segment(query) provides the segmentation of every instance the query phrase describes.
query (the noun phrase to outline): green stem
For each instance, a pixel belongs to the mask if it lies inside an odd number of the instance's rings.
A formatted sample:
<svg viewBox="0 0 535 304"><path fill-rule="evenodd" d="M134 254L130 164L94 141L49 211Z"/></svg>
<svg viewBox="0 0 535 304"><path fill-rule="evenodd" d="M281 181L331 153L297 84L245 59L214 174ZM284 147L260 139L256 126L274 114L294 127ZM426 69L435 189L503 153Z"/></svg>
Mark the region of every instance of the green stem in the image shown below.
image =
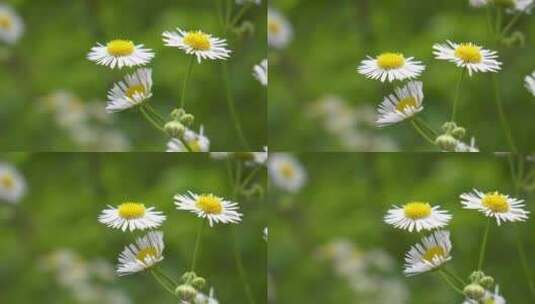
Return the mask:
<svg viewBox="0 0 535 304"><path fill-rule="evenodd" d="M484 261L486 248L488 236L490 228L491 220L492 219L488 218L487 221L484 234L483 237L479 255L478 265L477 268L478 270L482 270L483 263Z"/></svg>
<svg viewBox="0 0 535 304"><path fill-rule="evenodd" d="M522 12L518 12L504 28L500 34L500 37L504 37L508 32L516 23L520 18L522 14Z"/></svg>
<svg viewBox="0 0 535 304"><path fill-rule="evenodd" d="M255 304L253 293L246 274L239 246L237 233L237 229L233 226L232 228L234 245L233 249L234 253L235 262L238 269L240 280L244 287L247 298L249 303Z"/></svg>
<svg viewBox="0 0 535 304"><path fill-rule="evenodd" d="M493 41L493 28L492 23L491 6L489 5L487 5L486 11L487 27L488 33L492 38Z"/></svg>
<svg viewBox="0 0 535 304"><path fill-rule="evenodd" d="M527 262L527 258L526 256L525 249L521 241L520 236L519 230L516 225L515 228L515 232L516 236L515 240L516 246L517 251L520 258L520 261L523 269L524 275L527 281L530 292L532 297L535 299L535 285L532 279L532 274Z"/></svg>
<svg viewBox="0 0 535 304"><path fill-rule="evenodd" d="M225 33L229 28L232 29L236 24L243 16L247 11L253 4L251 3L246 3L235 16L225 29Z"/></svg>
<svg viewBox="0 0 535 304"><path fill-rule="evenodd" d="M438 135L438 133L431 127L427 123L427 122L419 117L417 117L415 118L416 122L417 122L430 132L433 137L437 137Z"/></svg>
<svg viewBox="0 0 535 304"><path fill-rule="evenodd" d="M492 77L493 84L495 96L495 100L501 124L510 148L513 153L517 152L516 146L512 136L510 127L506 116L504 112L502 102L498 80L497 75L493 74Z"/></svg>
<svg viewBox="0 0 535 304"><path fill-rule="evenodd" d="M423 138L429 143L434 146L435 146L435 142L430 138L428 136L418 125L415 121L416 120L411 120L411 123L412 125Z"/></svg>
<svg viewBox="0 0 535 304"><path fill-rule="evenodd" d="M247 177L246 176L240 186L241 189L245 188L250 181L255 177L257 172L258 172L261 167L262 166L258 166L254 168Z"/></svg>
<svg viewBox="0 0 535 304"><path fill-rule="evenodd" d="M463 286L466 285L465 281L458 276L454 271L450 271L444 267L441 269L443 270L445 274L449 275L451 277Z"/></svg>
<svg viewBox="0 0 535 304"><path fill-rule="evenodd" d="M498 7L497 9L496 16L495 33L499 36L495 37L499 42L500 37L502 21L502 9Z"/></svg>
<svg viewBox="0 0 535 304"><path fill-rule="evenodd" d="M454 122L455 122L457 109L459 98L460 100L460 92L463 79L464 78L465 70L463 67L461 70L461 74L458 81L456 88L455 98L453 103L452 110L451 121Z"/></svg>
<svg viewBox="0 0 535 304"><path fill-rule="evenodd" d="M167 291L172 294L176 297L176 296L173 289L170 288L170 286L168 286L166 282L164 282L157 272L152 269L150 272L159 284Z"/></svg>
<svg viewBox="0 0 535 304"><path fill-rule="evenodd" d="M205 225L204 224L205 220L203 219L201 219L201 220L196 238L191 267L191 271L194 272L196 264L198 254L200 247L201 240L203 231Z"/></svg>
<svg viewBox="0 0 535 304"><path fill-rule="evenodd" d="M235 108L235 104L232 93L230 85L229 74L227 63L222 63L222 70L223 78L225 89L227 105L229 111L234 125L235 131L236 131L241 144L244 149L249 150L249 146L247 141L244 136L238 116Z"/></svg>
<svg viewBox="0 0 535 304"><path fill-rule="evenodd" d="M452 289L458 293L463 295L464 294L463 291L459 288L452 282L450 280L447 276L443 271L439 269L438 272L442 278Z"/></svg>
<svg viewBox="0 0 535 304"><path fill-rule="evenodd" d="M226 5L225 23L225 30L229 24L231 18L232 12L232 2L235 0L227 0Z"/></svg>
<svg viewBox="0 0 535 304"><path fill-rule="evenodd" d="M215 2L218 19L220 23L220 26L223 27L225 26L225 23L223 15L223 6L222 1L225 1L223 0L216 0Z"/></svg>
<svg viewBox="0 0 535 304"><path fill-rule="evenodd" d="M147 113L146 109L142 106L139 107L139 108L145 119L152 125L161 132L166 133L165 131L158 122L154 121L154 119Z"/></svg>
<svg viewBox="0 0 535 304"><path fill-rule="evenodd" d="M163 124L165 124L166 120L163 116L154 109L150 103L146 103L145 105L145 109L156 118Z"/></svg>
<svg viewBox="0 0 535 304"><path fill-rule="evenodd" d="M178 283L173 279L162 271L160 268L156 267L152 269L161 277L167 281L167 283L174 287L173 288L173 289L177 287L178 285Z"/></svg>
<svg viewBox="0 0 535 304"><path fill-rule="evenodd" d="M191 57L188 65L187 72L186 76L183 83L181 98L179 106L180 108L184 108L185 104L186 89L190 78L192 73L194 63L195 59L195 56L191 55Z"/></svg>

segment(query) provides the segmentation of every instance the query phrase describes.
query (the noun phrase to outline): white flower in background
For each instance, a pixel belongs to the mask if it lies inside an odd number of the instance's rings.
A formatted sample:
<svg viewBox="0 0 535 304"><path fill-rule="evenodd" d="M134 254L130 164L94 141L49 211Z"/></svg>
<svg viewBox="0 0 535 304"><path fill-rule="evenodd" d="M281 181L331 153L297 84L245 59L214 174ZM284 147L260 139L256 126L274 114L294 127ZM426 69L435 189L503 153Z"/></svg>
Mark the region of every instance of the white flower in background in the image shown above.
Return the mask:
<svg viewBox="0 0 535 304"><path fill-rule="evenodd" d="M3 200L13 204L19 202L26 193L27 188L25 179L19 172L16 168L9 164L5 163L0 163L0 200Z"/></svg>
<svg viewBox="0 0 535 304"><path fill-rule="evenodd" d="M183 141L187 144L191 152L208 152L210 147L210 140L204 134L204 129L201 125L199 133L197 133L187 128L183 137ZM176 138L171 138L167 144L167 152L188 152L188 150L180 140Z"/></svg>
<svg viewBox="0 0 535 304"><path fill-rule="evenodd" d="M411 231L415 230L419 232L422 230L430 230L447 226L452 217L447 211L440 209L440 206L431 206L428 202L418 201L412 201L400 206L394 205L392 209L389 210L384 218L386 223L392 225L396 228Z"/></svg>
<svg viewBox="0 0 535 304"><path fill-rule="evenodd" d="M209 225L211 228L214 224L221 223L225 224L234 223L239 223L241 220L242 214L238 212L239 208L238 204L232 201L226 200L213 194L197 194L190 192L180 195L178 194L174 196L175 204L178 210L182 210L189 211L195 214L199 217L208 219Z"/></svg>
<svg viewBox="0 0 535 304"><path fill-rule="evenodd" d="M525 77L525 86L528 91L533 95L535 96L535 72L533 72L533 73Z"/></svg>
<svg viewBox="0 0 535 304"><path fill-rule="evenodd" d="M489 1L490 0L469 0L470 5L473 7L479 8L487 5Z"/></svg>
<svg viewBox="0 0 535 304"><path fill-rule="evenodd" d="M275 153L270 156L268 160L268 167L269 175L274 185L279 188L289 192L298 192L303 186L308 178L305 170L299 161L293 155L282 153Z"/></svg>
<svg viewBox="0 0 535 304"><path fill-rule="evenodd" d="M263 86L267 86L268 84L268 60L264 58L261 62L253 67L253 75Z"/></svg>
<svg viewBox="0 0 535 304"><path fill-rule="evenodd" d="M433 46L435 58L441 60L445 60L454 63L459 67L468 69L467 70L470 77L475 72L497 72L501 70L502 63L497 60L498 58L497 52L484 49L481 47L472 43L462 43L460 44L449 41L445 44L436 44Z"/></svg>
<svg viewBox="0 0 535 304"><path fill-rule="evenodd" d="M135 243L125 247L119 257L119 263L117 269L117 271L120 276L132 274L149 268L158 263L164 259L163 254L164 247L163 236L163 232L159 231L151 231L144 236L136 239Z"/></svg>
<svg viewBox="0 0 535 304"><path fill-rule="evenodd" d="M479 303L488 304L506 304L506 301L504 297L500 295L499 290L499 285L496 285L495 288L494 292L493 292L486 290L481 302L479 301L474 300L470 299L466 299L463 303L464 304L481 304Z"/></svg>
<svg viewBox="0 0 535 304"><path fill-rule="evenodd" d="M139 105L152 96L151 90L152 88L152 70L147 68L142 68L137 70L132 74L127 75L124 80L117 83L114 86L109 92L107 97L108 99L106 110L109 113L119 112L133 107Z"/></svg>
<svg viewBox="0 0 535 304"><path fill-rule="evenodd" d="M397 123L411 117L423 110L423 104L422 106L424 96L423 91L423 86L422 82L411 81L404 87L395 89L395 93L385 97L384 101L379 105L378 110L377 126L382 127Z"/></svg>
<svg viewBox="0 0 535 304"><path fill-rule="evenodd" d="M261 0L236 0L236 3L239 4L244 4L251 3L259 5L261 4Z"/></svg>
<svg viewBox="0 0 535 304"><path fill-rule="evenodd" d="M22 19L15 12L12 8L4 4L0 4L0 40L8 44L15 44L21 37L24 31L25 27Z"/></svg>
<svg viewBox="0 0 535 304"><path fill-rule="evenodd" d="M144 204L136 202L126 202L114 207L109 205L108 209L104 209L98 219L102 223L109 227L125 231L128 229L131 231L138 229L139 230L157 228L165 221L166 217L161 211L155 211L153 207L146 208Z"/></svg>
<svg viewBox="0 0 535 304"><path fill-rule="evenodd" d="M458 141L456 146L455 148L455 152L479 152L479 150L477 146L475 144L475 139L476 138L472 137L469 145L461 141Z"/></svg>
<svg viewBox="0 0 535 304"><path fill-rule="evenodd" d="M381 81L381 82L398 80L413 79L419 77L426 67L420 62L414 60L414 57L405 58L403 54L399 53L387 52L388 53L383 53L374 58L367 56L367 59L363 60L358 68L358 72L368 78Z"/></svg>
<svg viewBox="0 0 535 304"><path fill-rule="evenodd" d="M512 14L519 13L523 13L530 14L533 7L534 0L508 0L509 3L504 3L507 8L507 13ZM501 0L501 3L505 1Z"/></svg>
<svg viewBox="0 0 535 304"><path fill-rule="evenodd" d="M109 42L105 45L98 43L91 50L87 57L91 61L93 61L100 65L109 66L112 70L116 67L120 69L124 67L130 67L144 65L150 62L154 58L154 54L151 49L144 48L144 44L136 45L130 40L123 40L117 39Z"/></svg>
<svg viewBox="0 0 535 304"><path fill-rule="evenodd" d="M525 207L524 200L521 200L513 198L508 195L502 194L497 191L493 192L484 193L474 189L473 192L464 193L460 195L461 201L465 209L472 209L477 210L489 217L494 217L499 225L503 222L508 222L524 221L528 219L529 211L522 209Z"/></svg>
<svg viewBox="0 0 535 304"><path fill-rule="evenodd" d="M268 11L267 28L268 42L268 46L278 49L282 49L286 47L289 43L293 37L293 30L292 26L288 20L279 12L273 9L269 8Z"/></svg>
<svg viewBox="0 0 535 304"><path fill-rule="evenodd" d="M200 292L199 291L194 299L193 304L219 304L219 302L215 297L214 292L214 288L210 288L209 294L207 295Z"/></svg>
<svg viewBox="0 0 535 304"><path fill-rule="evenodd" d="M444 231L440 230L434 232L429 236L423 238L420 243L412 246L405 256L404 274L407 276L414 276L437 268L451 259L451 244L449 231Z"/></svg>
<svg viewBox="0 0 535 304"><path fill-rule="evenodd" d="M175 47L183 51L187 54L191 54L197 57L198 64L204 59L218 60L216 59L224 60L229 59L231 51L227 49L227 43L225 39L221 39L200 31L185 31L178 28L176 31L167 31L162 34L166 46Z"/></svg>

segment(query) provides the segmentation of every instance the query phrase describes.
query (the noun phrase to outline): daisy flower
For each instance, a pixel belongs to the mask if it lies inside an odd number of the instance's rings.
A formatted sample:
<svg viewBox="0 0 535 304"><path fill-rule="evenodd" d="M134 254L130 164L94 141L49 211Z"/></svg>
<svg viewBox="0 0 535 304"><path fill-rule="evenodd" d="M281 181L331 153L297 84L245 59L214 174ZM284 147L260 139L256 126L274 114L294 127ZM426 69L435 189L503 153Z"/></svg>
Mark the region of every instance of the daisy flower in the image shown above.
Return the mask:
<svg viewBox="0 0 535 304"><path fill-rule="evenodd" d="M159 231L151 231L144 236L136 239L135 243L125 247L119 257L119 263L117 269L118 274L121 276L132 274L149 268L158 263L164 259L163 254L164 247L163 236L163 232Z"/></svg>
<svg viewBox="0 0 535 304"><path fill-rule="evenodd" d="M395 93L385 97L384 101L378 106L378 117L376 123L380 127L391 125L402 121L413 116L424 109L422 104L424 96L423 91L423 86L422 82L411 81L404 87L395 89Z"/></svg>
<svg viewBox="0 0 535 304"><path fill-rule="evenodd" d="M151 49L144 48L144 44L136 45L131 41L118 39L109 42L105 45L98 43L91 50L87 57L91 61L93 61L100 65L109 66L112 70L116 67L120 69L124 67L130 67L144 65L150 62L154 56L154 54Z"/></svg>
<svg viewBox="0 0 535 304"><path fill-rule="evenodd" d="M423 238L421 242L411 247L405 256L404 274L407 276L414 276L437 268L451 259L451 244L449 231L438 230L434 232L429 236Z"/></svg>
<svg viewBox="0 0 535 304"><path fill-rule="evenodd" d="M447 44L435 44L433 47L436 59L445 60L455 63L459 67L467 69L470 77L475 72L498 72L501 68L502 63L497 60L498 56L496 51L492 51L484 49L481 47L472 43L464 43L458 44L447 40Z"/></svg>
<svg viewBox="0 0 535 304"><path fill-rule="evenodd" d="M400 206L394 205L393 208L388 211L384 219L386 223L394 226L395 228L407 230L411 232L415 229L418 233L422 230L430 230L446 226L453 217L444 210L440 210L440 206L431 206L428 202L418 201L412 201Z"/></svg>
<svg viewBox="0 0 535 304"><path fill-rule="evenodd" d="M15 167L5 163L0 163L0 200L4 200L10 203L16 203L22 199L25 194L27 189L26 182L24 178L18 171Z"/></svg>
<svg viewBox="0 0 535 304"><path fill-rule="evenodd" d="M198 292L195 298L194 299L193 304L219 304L219 302L215 297L214 293L214 289L215 288L211 287L208 295L204 294L205 293Z"/></svg>
<svg viewBox="0 0 535 304"><path fill-rule="evenodd" d="M293 37L293 29L289 21L282 14L275 10L270 8L268 11L267 28L268 42L268 46L278 49L282 49L286 47L289 43Z"/></svg>
<svg viewBox="0 0 535 304"><path fill-rule="evenodd" d="M523 221L527 220L529 212L523 209L524 205L523 200L516 199L506 195L502 194L497 191L493 192L484 193L474 189L472 192L460 194L461 201L465 209L472 209L477 210L489 217L494 217L499 225L503 222L510 221L510 222Z"/></svg>
<svg viewBox="0 0 535 304"><path fill-rule="evenodd" d="M532 73L532 74L525 77L525 87L531 94L535 96L535 72Z"/></svg>
<svg viewBox="0 0 535 304"><path fill-rule="evenodd" d="M286 191L295 193L301 189L307 180L307 175L305 170L298 160L290 154L277 153L270 156L268 160L268 167L269 175L274 185Z"/></svg>
<svg viewBox="0 0 535 304"><path fill-rule="evenodd" d="M500 295L499 290L499 286L497 285L496 284L494 292L491 292L487 290L486 289L485 294L481 300L481 302L471 299L467 299L462 303L465 304L476 304L483 303L488 304L486 303L493 304L506 304L506 301L504 297Z"/></svg>
<svg viewBox="0 0 535 304"><path fill-rule="evenodd" d="M239 223L241 220L242 214L238 212L239 208L238 203L230 201L212 194L196 194L189 191L187 194L175 195L175 204L178 210L185 210L194 213L199 217L208 219L209 225L211 228L214 224L221 223L225 224L232 223Z"/></svg>
<svg viewBox="0 0 535 304"><path fill-rule="evenodd" d="M102 223L109 227L125 231L128 229L131 231L138 229L140 230L156 228L160 226L165 221L166 217L161 211L155 211L153 207L146 208L144 204L136 202L125 202L115 207L108 205L108 209L104 209L98 219Z"/></svg>
<svg viewBox="0 0 535 304"><path fill-rule="evenodd" d="M508 5L507 13L513 14L518 12L522 12L528 14L530 14L533 7L534 0L509 0L506 2L511 2Z"/></svg>
<svg viewBox="0 0 535 304"><path fill-rule="evenodd" d="M139 105L152 96L151 90L152 88L152 70L147 68L140 68L132 74L126 76L124 80L117 83L114 86L108 93L108 100L106 110L109 113L119 112L133 107Z"/></svg>
<svg viewBox="0 0 535 304"><path fill-rule="evenodd" d="M475 143L475 139L473 136L470 141L470 144L467 144L461 141L457 141L457 144L454 150L456 152L469 152L473 153L475 152L479 152L479 150Z"/></svg>
<svg viewBox="0 0 535 304"><path fill-rule="evenodd" d="M186 129L183 139L188 146L191 152L208 152L210 145L210 140L203 134L204 132L203 126L201 125L199 133L197 133L189 129ZM167 152L188 152L188 150L180 140L176 138L171 138L167 144Z"/></svg>
<svg viewBox="0 0 535 304"><path fill-rule="evenodd" d="M358 72L368 78L384 82L386 81L391 82L395 80L401 80L417 78L425 70L425 66L420 61L415 61L413 57L406 58L403 54L399 53L387 52L379 55L375 58L368 56L367 59L363 60L358 68Z"/></svg>
<svg viewBox="0 0 535 304"><path fill-rule="evenodd" d="M0 4L0 40L8 44L15 44L19 40L23 33L25 27L22 19L10 7L6 5Z"/></svg>
<svg viewBox="0 0 535 304"><path fill-rule="evenodd" d="M231 50L226 49L227 43L225 39L221 39L200 31L184 31L177 27L177 31L171 32L167 31L162 34L166 46L176 47L182 50L187 54L192 54L197 57L198 64L204 59L218 60L216 59L225 60L230 57Z"/></svg>
<svg viewBox="0 0 535 304"><path fill-rule="evenodd" d="M253 67L253 75L263 86L267 86L268 84L268 60L264 58L261 62Z"/></svg>

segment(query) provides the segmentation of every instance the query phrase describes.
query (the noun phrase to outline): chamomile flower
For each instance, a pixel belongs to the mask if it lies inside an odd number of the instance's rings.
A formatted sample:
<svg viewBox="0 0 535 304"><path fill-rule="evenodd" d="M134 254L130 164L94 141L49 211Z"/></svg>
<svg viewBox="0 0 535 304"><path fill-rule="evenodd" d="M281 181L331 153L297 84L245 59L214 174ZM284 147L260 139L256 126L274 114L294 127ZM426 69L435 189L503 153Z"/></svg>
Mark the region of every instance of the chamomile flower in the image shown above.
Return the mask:
<svg viewBox="0 0 535 304"><path fill-rule="evenodd" d="M452 248L449 231L438 230L434 232L429 236L423 238L421 242L411 247L405 256L404 274L407 276L414 276L437 268L451 259L450 253Z"/></svg>
<svg viewBox="0 0 535 304"><path fill-rule="evenodd" d="M404 87L395 89L395 93L385 97L384 101L378 106L378 117L376 123L379 127L383 127L397 123L413 116L424 109L422 104L424 96L423 91L423 86L422 82L411 81Z"/></svg>
<svg viewBox="0 0 535 304"><path fill-rule="evenodd" d="M484 193L474 189L473 192L464 193L460 195L461 201L465 209L472 209L477 210L489 217L494 217L499 225L503 222L508 222L524 221L528 219L529 211L522 209L525 205L523 200L513 198L508 195L502 194L497 191L493 192Z"/></svg>
<svg viewBox="0 0 535 304"><path fill-rule="evenodd" d="M136 239L135 243L125 247L119 257L119 263L117 269L118 274L122 276L131 274L145 270L160 262L164 259L163 254L164 247L163 236L163 232L159 231L151 231L144 236Z"/></svg>
<svg viewBox="0 0 535 304"><path fill-rule="evenodd" d="M12 8L4 4L0 4L0 40L8 44L15 44L21 37L24 31L25 27L22 19L15 12Z"/></svg>
<svg viewBox="0 0 535 304"><path fill-rule="evenodd" d="M267 86L268 84L268 60L264 58L261 62L253 67L253 75L263 86Z"/></svg>
<svg viewBox="0 0 535 304"><path fill-rule="evenodd" d="M358 68L358 72L368 78L381 81L381 82L398 80L413 79L418 77L425 70L425 66L420 61L415 61L413 57L406 58L402 53L387 52L379 55L375 58L368 56L367 59L363 60Z"/></svg>
<svg viewBox="0 0 535 304"><path fill-rule="evenodd" d="M289 154L281 153L272 154L268 159L268 169L271 180L276 187L289 192L298 192L303 186L308 178L305 170L301 164L296 158Z"/></svg>
<svg viewBox="0 0 535 304"><path fill-rule="evenodd" d="M197 194L190 192L182 195L178 194L174 196L175 204L178 210L184 210L189 211L197 215L198 217L207 219L210 227L218 223L228 224L231 223L240 223L242 216L242 214L238 212L239 208L238 204L232 201L226 200L213 194Z"/></svg>
<svg viewBox="0 0 535 304"><path fill-rule="evenodd" d="M535 96L535 72L532 73L532 74L525 77L525 87L531 94Z"/></svg>
<svg viewBox="0 0 535 304"><path fill-rule="evenodd" d="M162 34L166 46L175 47L182 50L187 54L191 54L197 57L198 64L204 59L218 60L225 60L229 58L231 51L227 49L227 43L225 39L218 38L199 30L197 31L185 31L179 28L175 31L167 31Z"/></svg>
<svg viewBox="0 0 535 304"><path fill-rule="evenodd" d="M267 27L268 35L268 46L278 49L282 49L286 47L289 43L293 37L293 30L292 26L288 20L281 13L276 10L270 8L268 11Z"/></svg>
<svg viewBox="0 0 535 304"><path fill-rule="evenodd" d="M386 223L394 226L395 228L407 230L411 232L415 229L418 233L422 230L430 230L443 227L448 224L452 217L447 211L440 209L440 206L433 206L427 202L419 201L412 201L400 206L394 205L393 208L388 211L384 219Z"/></svg>
<svg viewBox="0 0 535 304"><path fill-rule="evenodd" d="M159 227L165 220L166 216L159 211L155 211L153 206L148 208L143 204L138 202L125 202L115 207L108 205L108 209L104 209L98 219L102 223L109 227L116 229L120 229L125 232L128 228L131 231L138 229L139 230L150 229Z"/></svg>
<svg viewBox="0 0 535 304"><path fill-rule="evenodd" d="M433 46L435 58L437 59L444 60L455 63L459 67L468 69L467 70L470 77L475 72L497 72L501 70L502 63L497 60L498 56L496 51L487 50L473 43L464 43L458 44L447 40L446 44L436 44Z"/></svg>
<svg viewBox="0 0 535 304"><path fill-rule="evenodd" d="M136 106L141 104L152 96L152 70L147 68L142 68L137 70L132 74L126 76L124 80L117 83L114 86L108 93L108 100L106 110L109 113L119 112Z"/></svg>
<svg viewBox="0 0 535 304"><path fill-rule="evenodd" d="M17 169L9 164L5 163L0 163L0 199L13 204L19 202L25 194L27 189L26 182L24 178Z"/></svg>
<svg viewBox="0 0 535 304"><path fill-rule="evenodd" d="M210 140L204 134L204 130L202 125L198 134L190 129L186 129L183 137L183 141L187 144L191 152L208 152L210 145ZM184 146L183 142L176 138L171 138L167 144L167 152L188 152L188 149Z"/></svg>
<svg viewBox="0 0 535 304"><path fill-rule="evenodd" d="M144 48L144 44L136 45L132 41L128 40L117 39L109 42L105 45L98 43L91 50L87 57L90 60L95 62L100 65L109 66L112 70L116 67L120 69L124 67L130 67L144 65L150 62L154 58L154 54L151 49Z"/></svg>

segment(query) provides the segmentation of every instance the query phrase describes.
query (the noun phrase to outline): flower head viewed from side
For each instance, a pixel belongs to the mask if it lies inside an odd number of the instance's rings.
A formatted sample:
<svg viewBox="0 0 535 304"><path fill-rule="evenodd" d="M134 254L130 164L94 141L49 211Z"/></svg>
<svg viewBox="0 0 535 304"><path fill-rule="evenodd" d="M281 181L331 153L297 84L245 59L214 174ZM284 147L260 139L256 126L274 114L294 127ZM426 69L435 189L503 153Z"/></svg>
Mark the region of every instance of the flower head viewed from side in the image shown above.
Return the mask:
<svg viewBox="0 0 535 304"><path fill-rule="evenodd" d="M197 133L187 128L184 134L183 139L188 146L189 150L184 146L183 142L176 138L171 138L167 144L167 152L189 152L187 151L196 152L209 152L210 146L210 140L204 134L204 130L202 126L201 127L199 133Z"/></svg>
<svg viewBox="0 0 535 304"><path fill-rule="evenodd" d="M108 103L105 110L109 113L119 112L141 104L146 100L152 97L152 70L147 68L140 68L132 74L126 76L124 80L117 83L114 86L109 92L107 97L108 99Z"/></svg>
<svg viewBox="0 0 535 304"><path fill-rule="evenodd" d="M264 58L261 62L253 67L253 75L263 86L267 86L268 84L268 60Z"/></svg>
<svg viewBox="0 0 535 304"><path fill-rule="evenodd" d="M497 52L484 49L476 44L470 43L464 43L458 44L447 40L446 44L435 44L433 47L436 59L449 61L456 64L459 67L466 68L470 77L475 72L497 72L501 70L502 63L497 60L498 58Z"/></svg>
<svg viewBox="0 0 535 304"><path fill-rule="evenodd" d="M167 31L162 34L166 46L175 47L183 51L187 54L195 55L199 64L204 60L208 59L213 60L225 60L229 58L231 51L227 49L227 43L225 39L218 38L199 30L197 31L185 31L179 28L175 31Z"/></svg>
<svg viewBox="0 0 535 304"><path fill-rule="evenodd" d="M8 6L0 3L0 40L8 44L15 44L21 37L23 33L25 28L23 20Z"/></svg>
<svg viewBox="0 0 535 304"><path fill-rule="evenodd" d="M131 41L118 39L109 42L105 45L98 43L91 50L87 57L90 60L95 62L100 65L109 66L112 70L116 67L120 69L124 67L130 67L144 65L150 62L154 58L154 54L151 49L144 48L144 44L136 45Z"/></svg>
<svg viewBox="0 0 535 304"><path fill-rule="evenodd" d="M118 274L121 276L128 275L148 269L164 259L163 254L164 247L163 236L163 232L159 231L151 231L144 236L136 239L135 244L131 244L125 247L125 248L121 253L119 257L119 263L117 269Z"/></svg>
<svg viewBox="0 0 535 304"><path fill-rule="evenodd" d="M284 16L278 11L270 8L268 11L267 29L268 33L268 46L278 49L284 49L289 43L293 37L293 30L292 26L286 17Z"/></svg>
<svg viewBox="0 0 535 304"><path fill-rule="evenodd" d="M271 180L275 186L283 190L294 193L301 189L307 180L307 175L305 170L299 161L293 156L289 154L279 153L269 155L268 162L268 169Z"/></svg>
<svg viewBox="0 0 535 304"><path fill-rule="evenodd" d="M196 194L192 192L189 192L185 194L177 194L174 198L177 209L182 210L189 211L197 215L198 217L207 219L210 227L218 223L228 224L231 223L239 223L242 219L242 214L238 212L239 208L238 204L232 201L226 200L213 194Z"/></svg>
<svg viewBox="0 0 535 304"><path fill-rule="evenodd" d="M395 88L395 93L385 97L384 101L379 105L378 112L377 125L380 127L391 125L397 123L413 116L424 109L422 104L424 96L423 91L423 86L422 82L410 81L404 88Z"/></svg>
<svg viewBox="0 0 535 304"><path fill-rule="evenodd" d="M423 238L420 243L412 246L410 250L406 253L405 258L404 274L407 276L414 276L438 268L451 259L450 253L452 248L451 244L449 231L438 230L434 232L429 236Z"/></svg>
<svg viewBox="0 0 535 304"><path fill-rule="evenodd" d="M493 192L484 193L474 189L472 192L460 194L461 202L465 209L472 209L477 210L489 217L494 217L499 225L503 222L508 222L524 221L528 219L529 211L523 209L524 205L524 201L513 198L508 195L502 194L497 191Z"/></svg>
<svg viewBox="0 0 535 304"><path fill-rule="evenodd" d="M525 87L534 97L535 95L535 72L533 72L533 73L525 77Z"/></svg>
<svg viewBox="0 0 535 304"><path fill-rule="evenodd" d="M146 208L144 204L137 202L124 202L116 207L108 206L108 209L103 210L98 219L102 223L109 227L116 229L121 229L122 231L131 230L129 231L151 229L159 227L165 220L166 216L159 211L155 211L153 207Z"/></svg>
<svg viewBox="0 0 535 304"><path fill-rule="evenodd" d="M363 60L358 68L358 72L368 78L381 81L381 82L398 80L413 79L419 77L426 67L419 61L415 61L413 57L406 58L402 53L387 52L379 55L375 58L368 56L367 59Z"/></svg>
<svg viewBox="0 0 535 304"><path fill-rule="evenodd" d="M26 182L23 176L19 173L17 169L9 164L5 163L0 163L0 199L10 203L16 203L20 201L25 194L27 189Z"/></svg>
<svg viewBox="0 0 535 304"><path fill-rule="evenodd" d="M406 230L410 232L414 230L418 232L422 230L431 230L437 228L442 228L448 224L452 217L447 211L440 209L440 206L431 206L428 202L418 201L412 201L400 206L394 205L392 209L390 209L384 219L386 223L392 225L396 228Z"/></svg>

